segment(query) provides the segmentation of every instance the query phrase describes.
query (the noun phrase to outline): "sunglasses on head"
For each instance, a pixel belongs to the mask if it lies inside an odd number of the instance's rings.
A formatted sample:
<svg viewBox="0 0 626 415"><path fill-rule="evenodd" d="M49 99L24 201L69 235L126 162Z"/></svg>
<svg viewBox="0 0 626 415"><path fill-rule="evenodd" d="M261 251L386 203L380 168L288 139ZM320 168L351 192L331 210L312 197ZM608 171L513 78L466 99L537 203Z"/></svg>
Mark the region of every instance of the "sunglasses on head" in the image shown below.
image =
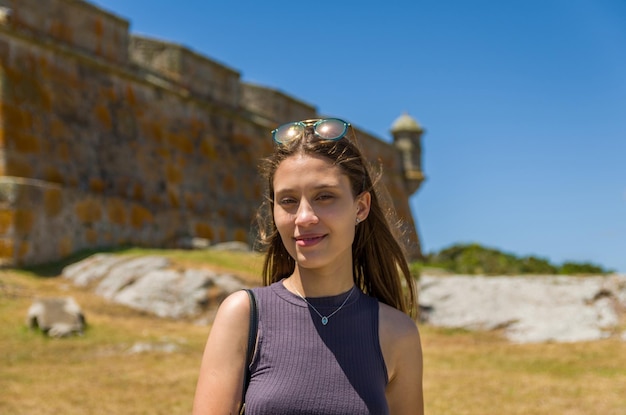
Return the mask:
<svg viewBox="0 0 626 415"><path fill-rule="evenodd" d="M348 131L350 124L340 119L334 118L328 118L324 119L315 119L292 122L280 126L271 132L273 140L279 144L287 144L302 137L307 127L312 127L314 134L318 139L335 141L344 137Z"/></svg>

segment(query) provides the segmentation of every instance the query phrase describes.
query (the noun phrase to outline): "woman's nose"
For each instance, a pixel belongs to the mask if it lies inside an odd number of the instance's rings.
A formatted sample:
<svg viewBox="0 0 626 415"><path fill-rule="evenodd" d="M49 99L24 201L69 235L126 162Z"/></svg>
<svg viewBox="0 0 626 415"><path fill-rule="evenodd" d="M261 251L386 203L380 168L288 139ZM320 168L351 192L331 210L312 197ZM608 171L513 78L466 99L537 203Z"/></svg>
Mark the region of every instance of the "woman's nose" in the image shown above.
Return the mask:
<svg viewBox="0 0 626 415"><path fill-rule="evenodd" d="M318 219L312 206L306 200L301 200L299 204L298 209L296 215L295 224L301 226L310 224L317 223Z"/></svg>

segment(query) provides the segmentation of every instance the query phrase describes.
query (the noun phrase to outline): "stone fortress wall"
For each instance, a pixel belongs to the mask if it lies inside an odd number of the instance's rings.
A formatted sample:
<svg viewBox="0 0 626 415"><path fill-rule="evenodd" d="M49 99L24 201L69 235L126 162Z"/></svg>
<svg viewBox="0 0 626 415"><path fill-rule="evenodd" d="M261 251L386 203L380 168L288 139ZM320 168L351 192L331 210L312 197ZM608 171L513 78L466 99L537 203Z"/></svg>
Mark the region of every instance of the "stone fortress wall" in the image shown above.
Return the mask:
<svg viewBox="0 0 626 415"><path fill-rule="evenodd" d="M263 194L257 171L258 160L273 150L269 130L284 122L318 117L317 108L274 89L242 82L238 72L180 45L129 34L129 22L82 0L0 0L0 265L27 265L57 260L81 250L130 244L149 247L174 247L183 238L202 237L214 243L233 240L253 243L251 224ZM383 141L356 128L358 136L369 158L382 161L387 191L406 227L411 257L421 255L418 236L409 206L409 196L416 191L424 177L406 162L418 151Z"/></svg>

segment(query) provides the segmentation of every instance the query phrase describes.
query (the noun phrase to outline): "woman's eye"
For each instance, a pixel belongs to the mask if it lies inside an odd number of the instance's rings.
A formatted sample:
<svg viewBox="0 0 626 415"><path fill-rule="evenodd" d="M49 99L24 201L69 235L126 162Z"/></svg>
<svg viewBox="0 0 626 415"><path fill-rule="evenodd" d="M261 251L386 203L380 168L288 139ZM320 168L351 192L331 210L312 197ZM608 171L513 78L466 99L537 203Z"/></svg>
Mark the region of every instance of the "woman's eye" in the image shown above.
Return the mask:
<svg viewBox="0 0 626 415"><path fill-rule="evenodd" d="M318 195L318 200L322 200L322 201L326 200L330 200L334 198L334 195L328 194L323 194L319 196Z"/></svg>
<svg viewBox="0 0 626 415"><path fill-rule="evenodd" d="M293 204L298 202L295 199L291 198L283 198L279 200L279 204L282 205L288 205Z"/></svg>

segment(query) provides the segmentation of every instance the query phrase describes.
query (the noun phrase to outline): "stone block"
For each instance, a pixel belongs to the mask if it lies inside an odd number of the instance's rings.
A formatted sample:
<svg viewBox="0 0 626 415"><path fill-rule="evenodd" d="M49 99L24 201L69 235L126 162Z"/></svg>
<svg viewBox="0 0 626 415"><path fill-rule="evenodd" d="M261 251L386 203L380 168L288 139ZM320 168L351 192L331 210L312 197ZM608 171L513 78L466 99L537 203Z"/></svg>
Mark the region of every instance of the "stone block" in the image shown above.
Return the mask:
<svg viewBox="0 0 626 415"><path fill-rule="evenodd" d="M240 77L239 72L198 54L183 46L150 38L133 35L130 41L130 58L135 63L158 73L201 98L234 108L238 106L239 99Z"/></svg>
<svg viewBox="0 0 626 415"><path fill-rule="evenodd" d="M128 61L128 21L120 18L97 7L87 1L65 0L0 0L0 6L10 9L10 17L3 25L8 28L48 38L83 51L117 63L124 63Z"/></svg>
<svg viewBox="0 0 626 415"><path fill-rule="evenodd" d="M265 87L247 83L242 83L241 88L241 98L240 105L250 111L263 117L277 125L290 121L308 119L316 117L317 111L315 107L279 91Z"/></svg>

